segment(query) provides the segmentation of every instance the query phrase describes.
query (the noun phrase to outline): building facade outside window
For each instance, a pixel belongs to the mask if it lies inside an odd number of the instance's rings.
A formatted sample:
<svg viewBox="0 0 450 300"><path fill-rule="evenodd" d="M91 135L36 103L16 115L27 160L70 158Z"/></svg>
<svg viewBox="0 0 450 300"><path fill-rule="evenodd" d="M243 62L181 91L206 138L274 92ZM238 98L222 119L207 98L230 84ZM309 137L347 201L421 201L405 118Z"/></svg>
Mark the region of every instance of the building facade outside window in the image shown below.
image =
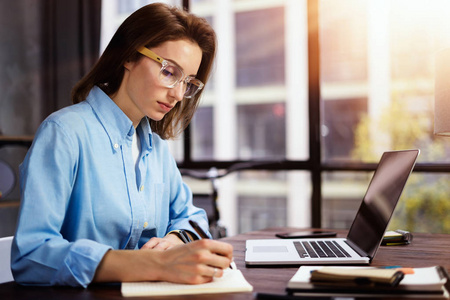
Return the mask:
<svg viewBox="0 0 450 300"><path fill-rule="evenodd" d="M205 91L198 111L190 127L190 164L237 161L306 162L310 159L308 47L308 2L318 3L320 59L320 135L321 162L331 168L322 170L321 227L348 228L369 183L372 172L345 167L354 164L376 163L383 151L416 148L422 149L419 163L450 163L449 140L433 135L434 55L440 49L450 46L450 6L447 1L365 0L203 0L190 1L190 11L207 19L217 31L219 47L213 75ZM307 227L311 225L311 170L306 167L273 170L239 171L219 180L219 204L222 222L232 234L274 226ZM449 177L446 172L414 172L408 183L391 226L414 231L450 232L450 224L446 221L450 208L445 198L450 192L445 183ZM105 34L138 7L152 1L114 1L107 0L103 9L111 15L105 21ZM183 137L170 144L176 159L183 165L185 145ZM209 182L185 178L196 194L210 191ZM424 221L417 225L411 220L420 215ZM181 1L165 1L170 4L181 6Z"/></svg>

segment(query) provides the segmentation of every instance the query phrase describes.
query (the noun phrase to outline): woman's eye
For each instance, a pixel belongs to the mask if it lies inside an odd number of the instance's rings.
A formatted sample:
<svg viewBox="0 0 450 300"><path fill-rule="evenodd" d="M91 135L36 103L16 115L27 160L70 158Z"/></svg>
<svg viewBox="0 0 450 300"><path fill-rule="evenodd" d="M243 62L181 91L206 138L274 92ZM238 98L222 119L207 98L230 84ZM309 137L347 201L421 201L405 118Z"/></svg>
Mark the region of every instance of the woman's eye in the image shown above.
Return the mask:
<svg viewBox="0 0 450 300"><path fill-rule="evenodd" d="M162 72L162 76L163 75L167 77L172 77L174 76L173 72L169 71L171 70L164 69Z"/></svg>

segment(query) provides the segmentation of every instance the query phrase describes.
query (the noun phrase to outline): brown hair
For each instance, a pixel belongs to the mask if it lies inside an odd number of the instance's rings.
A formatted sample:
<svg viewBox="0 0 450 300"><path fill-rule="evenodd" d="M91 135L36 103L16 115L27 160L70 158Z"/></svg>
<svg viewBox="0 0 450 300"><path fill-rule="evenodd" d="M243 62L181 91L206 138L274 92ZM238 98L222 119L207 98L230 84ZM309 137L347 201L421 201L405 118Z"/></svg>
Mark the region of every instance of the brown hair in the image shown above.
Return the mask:
<svg viewBox="0 0 450 300"><path fill-rule="evenodd" d="M168 41L186 39L197 44L202 51L202 60L196 78L206 83L210 74L216 50L216 36L213 29L205 20L187 12L161 3L154 3L141 8L129 16L121 25L116 32L100 58L91 71L78 82L72 90L72 100L74 104L84 101L92 88L97 85L107 94L111 95L118 91L124 75L124 64L128 61L136 61L142 57L135 49L145 46L152 48ZM152 130L164 139L174 138L185 129L191 120L197 108L202 90L195 97L178 102L174 108L159 121L149 119Z"/></svg>

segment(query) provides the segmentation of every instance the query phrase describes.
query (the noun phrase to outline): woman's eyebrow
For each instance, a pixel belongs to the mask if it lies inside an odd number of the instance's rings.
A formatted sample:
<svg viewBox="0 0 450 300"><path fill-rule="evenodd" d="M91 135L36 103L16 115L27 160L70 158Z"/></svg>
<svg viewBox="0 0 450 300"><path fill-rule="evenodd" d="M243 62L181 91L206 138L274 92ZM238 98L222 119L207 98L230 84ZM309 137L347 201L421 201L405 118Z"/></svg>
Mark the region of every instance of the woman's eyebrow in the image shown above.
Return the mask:
<svg viewBox="0 0 450 300"><path fill-rule="evenodd" d="M180 66L177 62L171 59L163 58L163 59L172 63L178 67L184 72L185 72L184 68ZM189 74L186 76L190 76L195 77L198 75L196 74Z"/></svg>
<svg viewBox="0 0 450 300"><path fill-rule="evenodd" d="M179 68L184 72L184 68L180 66L177 62L171 59L163 58L165 60L170 62L175 65Z"/></svg>

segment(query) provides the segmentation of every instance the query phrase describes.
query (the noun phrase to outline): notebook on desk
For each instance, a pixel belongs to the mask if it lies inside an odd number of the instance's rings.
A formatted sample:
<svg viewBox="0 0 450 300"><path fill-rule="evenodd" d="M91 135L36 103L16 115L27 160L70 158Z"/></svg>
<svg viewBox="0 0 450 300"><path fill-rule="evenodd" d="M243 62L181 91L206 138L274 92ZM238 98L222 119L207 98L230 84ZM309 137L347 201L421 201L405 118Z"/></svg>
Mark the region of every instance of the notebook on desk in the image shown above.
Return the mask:
<svg viewBox="0 0 450 300"><path fill-rule="evenodd" d="M420 150L404 150L402 151L390 151L383 153L379 163L346 238L270 239L251 239L246 241L245 261L248 266L255 265L286 265L327 264L370 264L380 245L392 215L409 176L413 169Z"/></svg>

